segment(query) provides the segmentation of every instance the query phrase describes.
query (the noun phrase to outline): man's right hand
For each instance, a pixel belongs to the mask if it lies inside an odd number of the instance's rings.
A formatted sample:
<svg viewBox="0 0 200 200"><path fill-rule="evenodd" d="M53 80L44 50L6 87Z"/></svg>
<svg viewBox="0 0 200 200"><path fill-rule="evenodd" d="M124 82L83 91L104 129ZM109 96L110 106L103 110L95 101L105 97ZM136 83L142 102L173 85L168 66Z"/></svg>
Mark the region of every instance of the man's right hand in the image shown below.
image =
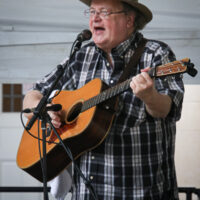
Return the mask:
<svg viewBox="0 0 200 200"><path fill-rule="evenodd" d="M33 91L29 91L25 96L23 102L23 109L29 108L33 108L37 107L37 106L41 100L43 96L40 92L36 90L31 90ZM54 128L59 128L61 125L61 111L56 112L52 111L48 111L48 113L52 120L52 124L56 127ZM25 113L25 116L29 119L31 119L33 117L33 113Z"/></svg>

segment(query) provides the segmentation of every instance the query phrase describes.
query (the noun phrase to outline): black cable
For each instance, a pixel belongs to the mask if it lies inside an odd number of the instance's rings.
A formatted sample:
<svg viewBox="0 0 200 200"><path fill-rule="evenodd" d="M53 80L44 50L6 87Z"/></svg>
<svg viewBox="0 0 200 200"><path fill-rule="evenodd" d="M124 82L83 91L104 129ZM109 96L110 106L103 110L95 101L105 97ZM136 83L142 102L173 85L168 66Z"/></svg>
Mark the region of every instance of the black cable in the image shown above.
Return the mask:
<svg viewBox="0 0 200 200"><path fill-rule="evenodd" d="M40 138L40 128L39 119L38 121L38 149L40 158L40 162L42 173L44 176L44 172L43 163L41 151Z"/></svg>
<svg viewBox="0 0 200 200"><path fill-rule="evenodd" d="M34 135L28 130L26 128L25 124L24 124L22 116L23 112L23 110L20 114L20 116L21 122L23 127L29 135L36 139L44 142L44 141L44 140L38 137L37 137ZM46 142L50 144L55 144L60 145L60 143L55 142L46 140L45 141ZM38 128L39 126L39 119L38 121Z"/></svg>
<svg viewBox="0 0 200 200"><path fill-rule="evenodd" d="M91 193L92 197L93 195L94 200L98 200L98 197L93 186L90 181L86 178L79 167L76 163L73 157L72 153L70 149L67 145L65 145L59 134L58 135L57 131L51 122L50 117L48 117L48 122L51 126L60 142L67 154L71 160L75 168L75 169L81 178L83 179L84 183Z"/></svg>
<svg viewBox="0 0 200 200"><path fill-rule="evenodd" d="M71 151L68 146L65 145L59 134L58 134L56 129L51 122L51 119L49 115L47 113L48 122L51 126L53 130L60 142L59 143L55 142L51 142L46 140L44 141L44 140L40 138L40 124L38 119L38 137L37 137L34 135L28 130L26 128L25 124L24 124L22 116L23 112L20 113L21 122L24 128L27 132L29 135L38 140L38 146L40 155L41 169L43 174L43 163L41 155L40 141L41 141L49 143L57 144L58 145L62 145L65 151L69 157L73 164L75 168L75 169L81 178L83 179L84 183L91 193L94 199L94 200L98 200L98 197L91 183L84 175L77 164L76 163L74 159Z"/></svg>
<svg viewBox="0 0 200 200"><path fill-rule="evenodd" d="M84 181L84 182L86 186L89 190L94 199L94 200L98 200L98 197L91 183L84 175L77 164L76 163L74 159L71 151L63 142L57 131L51 122L51 119L47 113L47 120L53 129L56 135L60 142L61 143L57 143L44 140L40 138L35 136L29 132L29 130L32 126L34 122L38 117L40 114L39 112L35 112L34 115L29 122L27 126L25 126L23 122L22 115L23 112L21 112L21 121L23 125L23 126L27 132L28 133L33 137L37 139L40 141L62 145L64 149L74 165L75 168L77 172ZM62 65L58 65L58 67L63 69L62 71L64 72L66 70L64 70L69 64L72 57L81 46L82 42L91 38L91 32L87 30L85 30L78 36L81 36L81 41L80 39L76 39L72 46L69 59L66 64L65 62L64 69L63 66ZM50 96L51 91L49 91L47 96L43 97L45 99L41 99L40 103L41 104L37 106L37 108L35 109L40 111L40 107L41 107L50 101L56 96L60 93L61 90L59 90L59 92L53 97L48 99L46 98ZM38 126L39 128L39 124L38 122ZM53 83L56 84L56 82ZM89 32L90 34L87 33Z"/></svg>

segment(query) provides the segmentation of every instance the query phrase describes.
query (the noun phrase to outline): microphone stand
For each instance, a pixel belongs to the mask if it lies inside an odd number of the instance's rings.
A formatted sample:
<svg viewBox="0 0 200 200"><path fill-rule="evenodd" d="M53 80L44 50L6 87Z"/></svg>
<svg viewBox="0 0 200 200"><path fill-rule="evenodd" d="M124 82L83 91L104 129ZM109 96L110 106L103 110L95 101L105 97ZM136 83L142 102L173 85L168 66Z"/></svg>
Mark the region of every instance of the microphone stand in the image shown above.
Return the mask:
<svg viewBox="0 0 200 200"><path fill-rule="evenodd" d="M37 118L40 118L41 120L42 126L41 124L42 129L43 153L43 163L42 161L43 169L43 178L44 196L44 200L48 200L47 181L47 167L46 160L47 162L46 155L46 113L46 109L45 109L48 102L48 100L51 94L58 82L62 76L64 71L64 69L61 64L57 66L58 70L58 75L48 92L47 95L43 96L43 97L41 100L33 113L34 114L32 118L30 120L27 126L26 125L26 130L30 130Z"/></svg>
<svg viewBox="0 0 200 200"><path fill-rule="evenodd" d="M42 136L42 142L43 140L42 144L43 148L42 147L43 154L42 165L43 167L42 166L43 178L43 186L44 200L48 200L47 182L47 163L46 148L46 124L47 120L46 119L46 114L48 113L43 113L45 114L41 115L41 120Z"/></svg>
<svg viewBox="0 0 200 200"><path fill-rule="evenodd" d="M56 86L58 82L62 76L64 72L65 67L68 66L68 61L66 65L63 69L63 67L64 66L60 65L57 66L58 70L58 75L53 83L51 87L47 93L47 95L43 96L43 97L40 101L35 110L33 113L34 113L33 117L31 118L27 126L26 127L27 130L30 130L37 118L41 115L42 111L46 106L48 102L49 104L48 100L52 92Z"/></svg>
<svg viewBox="0 0 200 200"><path fill-rule="evenodd" d="M30 130L36 120L39 116L42 110L44 109L48 102L48 99L58 82L64 73L64 72L70 61L72 57L80 48L83 41L88 40L90 39L92 35L90 31L89 30L85 30L80 34L79 34L77 38L73 44L71 50L70 54L69 59L64 65L64 67L61 65L59 65L57 66L58 70L58 75L53 83L51 87L47 93L47 95L43 96L43 97L36 108L33 116L30 120L26 128L28 130Z"/></svg>
<svg viewBox="0 0 200 200"><path fill-rule="evenodd" d="M73 157L72 153L70 149L67 145L65 145L62 139L58 133L56 129L52 123L51 120L50 116L49 116L47 112L46 119L47 121L50 125L56 135L59 140L60 143L64 149L67 154L74 165L74 167L77 172L83 180L86 186L89 190L94 200L98 200L98 196L91 183L90 180L87 179L82 172L75 162L74 158Z"/></svg>
<svg viewBox="0 0 200 200"><path fill-rule="evenodd" d="M42 97L42 98L39 103L35 109L33 113L33 117L30 120L25 128L29 131L35 122L38 118L41 119L42 134L43 148L43 163L42 161L43 169L43 176L44 196L44 200L48 200L47 181L47 172L46 145L46 125L48 118L48 116L46 108L47 103L49 103L49 101L48 101L50 96L57 84L60 79L63 75L65 70L68 66L72 57L76 52L76 51L80 49L82 43L83 42L77 39L76 39L72 46L69 59L64 65L65 66L59 65L57 66L58 70L58 73L56 78L52 85L49 89L46 95Z"/></svg>
<svg viewBox="0 0 200 200"><path fill-rule="evenodd" d="M68 66L69 61L64 66L60 65L57 66L58 70L58 75L53 83L51 87L47 93L47 95L43 96L38 105L35 109L33 113L33 117L30 120L26 127L26 130L30 130L33 125L38 118L41 120L42 135L43 157L42 161L43 179L43 180L44 200L48 200L47 181L47 166L46 147L46 131L47 115L46 106L48 102L49 104L48 100L52 92L63 75L64 73L64 71ZM70 58L71 60L72 55L74 55L76 51L73 51L75 52L71 53Z"/></svg>

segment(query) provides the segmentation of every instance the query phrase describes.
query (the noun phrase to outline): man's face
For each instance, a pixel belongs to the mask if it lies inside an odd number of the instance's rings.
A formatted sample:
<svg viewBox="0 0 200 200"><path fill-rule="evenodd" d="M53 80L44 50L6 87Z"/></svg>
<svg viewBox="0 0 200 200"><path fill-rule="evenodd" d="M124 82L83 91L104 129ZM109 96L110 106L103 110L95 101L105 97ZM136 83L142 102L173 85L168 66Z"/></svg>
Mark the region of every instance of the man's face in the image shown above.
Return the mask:
<svg viewBox="0 0 200 200"><path fill-rule="evenodd" d="M133 30L134 16L132 15L127 15L123 12L121 13L108 15L107 17L101 17L99 14L100 11L106 10L110 12L114 12L123 11L123 7L121 3L117 0L92 0L91 4L90 9L95 10L97 13L93 16L90 17L89 24L93 39L97 46L102 49L108 53L112 50L111 49L115 47L122 42L128 38Z"/></svg>

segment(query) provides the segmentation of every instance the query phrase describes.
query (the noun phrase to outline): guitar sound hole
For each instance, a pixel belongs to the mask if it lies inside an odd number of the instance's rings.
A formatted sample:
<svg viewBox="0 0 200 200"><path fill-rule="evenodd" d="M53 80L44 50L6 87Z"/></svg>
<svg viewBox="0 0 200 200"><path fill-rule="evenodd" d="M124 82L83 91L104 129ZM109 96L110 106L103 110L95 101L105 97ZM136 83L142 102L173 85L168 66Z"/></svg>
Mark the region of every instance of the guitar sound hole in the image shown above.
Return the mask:
<svg viewBox="0 0 200 200"><path fill-rule="evenodd" d="M81 112L81 111L83 104L82 102L79 102L73 106L72 107L69 112L67 116L67 123L73 123L77 118Z"/></svg>

